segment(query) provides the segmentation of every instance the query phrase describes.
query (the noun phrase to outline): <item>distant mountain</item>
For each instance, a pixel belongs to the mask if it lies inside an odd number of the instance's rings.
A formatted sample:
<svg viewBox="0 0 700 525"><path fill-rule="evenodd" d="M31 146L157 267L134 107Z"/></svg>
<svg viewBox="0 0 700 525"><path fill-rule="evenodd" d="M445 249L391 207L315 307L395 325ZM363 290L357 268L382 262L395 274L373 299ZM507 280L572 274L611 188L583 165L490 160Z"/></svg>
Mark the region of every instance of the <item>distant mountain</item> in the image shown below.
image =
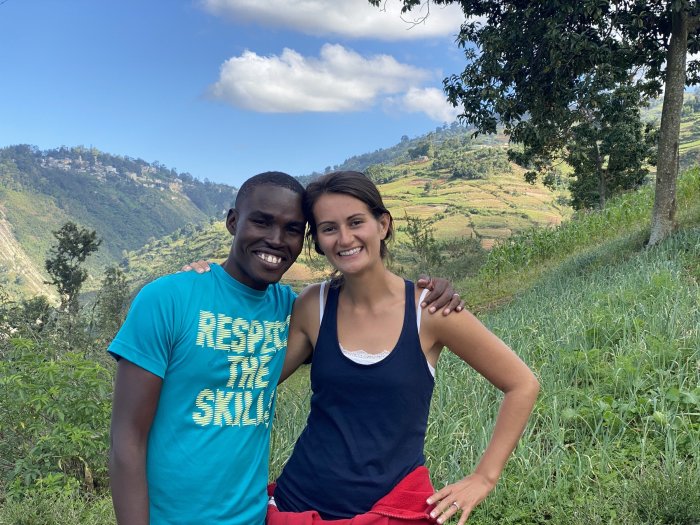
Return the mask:
<svg viewBox="0 0 700 525"><path fill-rule="evenodd" d="M51 232L70 219L83 227L96 230L103 241L98 253L88 260L92 275L100 275L100 267L120 261L125 251L137 249L152 240L168 234L189 223L199 224L208 222L212 218L221 218L233 202L237 190L231 186L200 181L186 173L179 173L157 163L104 153L94 148L74 147L42 151L28 144L0 148L0 285L13 292L23 288L37 294L40 288L37 276L44 275L43 262L54 239Z"/></svg>
<svg viewBox="0 0 700 525"><path fill-rule="evenodd" d="M499 146L507 145L508 139L503 134L489 135L480 135L475 138L471 138L475 131L474 127L464 126L454 122L450 125L438 126L432 131L413 138L404 135L396 145L390 147L377 149L373 152L352 156L341 163L333 166L327 166L324 172L343 170L359 171L363 172L371 166L380 164L387 165L393 165L411 161L411 151L429 142L437 147L447 141L462 137L475 146ZM323 174L319 172L315 172L298 178L305 184Z"/></svg>

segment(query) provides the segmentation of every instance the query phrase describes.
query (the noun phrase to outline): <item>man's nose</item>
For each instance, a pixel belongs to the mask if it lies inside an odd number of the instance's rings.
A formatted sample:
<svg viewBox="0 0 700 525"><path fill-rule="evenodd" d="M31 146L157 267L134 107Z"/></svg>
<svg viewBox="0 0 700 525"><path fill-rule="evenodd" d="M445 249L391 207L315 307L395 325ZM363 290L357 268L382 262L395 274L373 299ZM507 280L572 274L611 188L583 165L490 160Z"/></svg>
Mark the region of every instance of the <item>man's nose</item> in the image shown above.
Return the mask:
<svg viewBox="0 0 700 525"><path fill-rule="evenodd" d="M272 245L279 246L283 244L284 236L284 232L282 227L273 226L270 230L269 234L267 238L268 242Z"/></svg>

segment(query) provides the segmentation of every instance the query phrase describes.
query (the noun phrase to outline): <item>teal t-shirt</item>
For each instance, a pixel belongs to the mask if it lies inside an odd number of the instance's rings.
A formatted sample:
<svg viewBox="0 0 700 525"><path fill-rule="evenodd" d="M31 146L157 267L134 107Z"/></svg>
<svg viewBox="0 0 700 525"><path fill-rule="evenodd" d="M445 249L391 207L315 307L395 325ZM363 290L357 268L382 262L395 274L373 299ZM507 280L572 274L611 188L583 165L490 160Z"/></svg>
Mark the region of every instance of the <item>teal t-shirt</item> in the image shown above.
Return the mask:
<svg viewBox="0 0 700 525"><path fill-rule="evenodd" d="M162 277L144 287L133 301L127 319L109 348L113 355L126 359L163 379L158 405L148 440L147 467L151 524L263 525L265 519L270 433L275 404L275 391L284 360L290 315L295 294L289 287L275 284L262 291L253 290L236 281L219 266L213 264L211 272L200 274L189 272Z"/></svg>

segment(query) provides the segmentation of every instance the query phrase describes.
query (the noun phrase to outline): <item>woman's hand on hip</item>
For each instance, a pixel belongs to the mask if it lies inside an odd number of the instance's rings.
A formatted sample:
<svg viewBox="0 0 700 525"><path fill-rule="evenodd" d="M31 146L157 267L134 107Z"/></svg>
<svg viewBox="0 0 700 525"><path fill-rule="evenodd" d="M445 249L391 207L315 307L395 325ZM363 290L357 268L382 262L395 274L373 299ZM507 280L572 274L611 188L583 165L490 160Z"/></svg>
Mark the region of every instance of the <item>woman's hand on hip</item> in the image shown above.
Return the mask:
<svg viewBox="0 0 700 525"><path fill-rule="evenodd" d="M431 511L430 516L442 524L456 514L460 513L458 525L464 525L473 509L484 500L495 486L495 483L478 473L474 473L460 481L445 487L434 494L427 500L427 504L434 504L435 508Z"/></svg>

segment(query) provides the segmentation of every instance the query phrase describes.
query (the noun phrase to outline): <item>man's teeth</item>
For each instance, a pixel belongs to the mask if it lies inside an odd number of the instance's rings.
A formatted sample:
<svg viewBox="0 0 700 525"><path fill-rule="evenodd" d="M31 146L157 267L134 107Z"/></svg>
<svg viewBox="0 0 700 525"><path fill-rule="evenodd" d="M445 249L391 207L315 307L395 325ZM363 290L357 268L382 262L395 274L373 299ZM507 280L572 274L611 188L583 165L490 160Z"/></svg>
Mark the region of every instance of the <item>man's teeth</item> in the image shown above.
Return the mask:
<svg viewBox="0 0 700 525"><path fill-rule="evenodd" d="M279 257L274 256L270 254L262 253L257 253L258 257L265 261L269 263L276 264L280 263L282 259Z"/></svg>
<svg viewBox="0 0 700 525"><path fill-rule="evenodd" d="M341 251L338 253L342 256L346 256L353 255L360 252L359 251L362 249L359 247L345 251Z"/></svg>

